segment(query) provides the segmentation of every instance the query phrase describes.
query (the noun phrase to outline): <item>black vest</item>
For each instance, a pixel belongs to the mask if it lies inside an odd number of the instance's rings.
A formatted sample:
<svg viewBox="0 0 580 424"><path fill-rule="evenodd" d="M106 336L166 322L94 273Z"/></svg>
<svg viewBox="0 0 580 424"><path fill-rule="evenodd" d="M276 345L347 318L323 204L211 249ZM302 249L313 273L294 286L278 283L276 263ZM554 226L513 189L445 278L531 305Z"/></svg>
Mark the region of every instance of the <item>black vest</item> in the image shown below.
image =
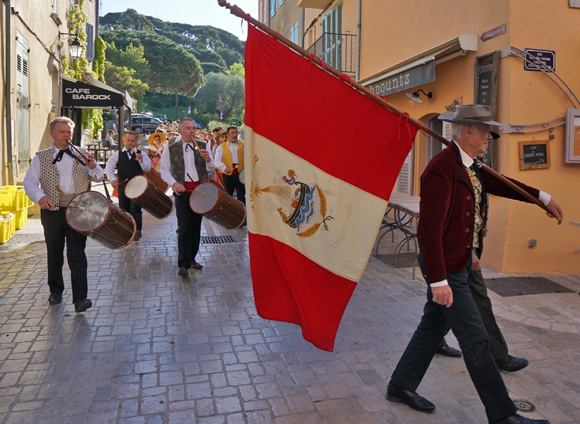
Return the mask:
<svg viewBox="0 0 580 424"><path fill-rule="evenodd" d="M119 182L127 182L134 177L138 175L142 175L143 173L140 163L137 160L134 152L130 160L128 157L127 151L120 151L117 164L117 171L118 175L117 177ZM141 153L140 149L137 153Z"/></svg>

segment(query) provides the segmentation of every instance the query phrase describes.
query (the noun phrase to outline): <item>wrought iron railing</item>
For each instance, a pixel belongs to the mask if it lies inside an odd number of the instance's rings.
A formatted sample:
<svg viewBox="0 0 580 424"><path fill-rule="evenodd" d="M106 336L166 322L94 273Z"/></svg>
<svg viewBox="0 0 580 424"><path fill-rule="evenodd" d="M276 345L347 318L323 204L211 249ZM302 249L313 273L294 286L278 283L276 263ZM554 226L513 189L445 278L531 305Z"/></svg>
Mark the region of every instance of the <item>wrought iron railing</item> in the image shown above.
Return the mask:
<svg viewBox="0 0 580 424"><path fill-rule="evenodd" d="M314 55L319 57L322 61L340 71L346 73L355 73L356 59L355 54L356 44L356 35L350 34L325 33L320 37L306 50Z"/></svg>

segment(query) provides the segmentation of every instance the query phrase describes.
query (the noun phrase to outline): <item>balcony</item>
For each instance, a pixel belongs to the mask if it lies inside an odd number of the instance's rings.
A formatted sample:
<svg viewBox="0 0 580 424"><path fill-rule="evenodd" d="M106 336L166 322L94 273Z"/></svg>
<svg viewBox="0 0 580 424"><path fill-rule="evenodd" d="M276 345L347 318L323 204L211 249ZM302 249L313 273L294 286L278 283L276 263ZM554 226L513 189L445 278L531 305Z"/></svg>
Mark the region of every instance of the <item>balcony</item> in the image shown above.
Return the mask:
<svg viewBox="0 0 580 424"><path fill-rule="evenodd" d="M329 0L298 0L298 7L305 8L325 9L328 6Z"/></svg>
<svg viewBox="0 0 580 424"><path fill-rule="evenodd" d="M310 53L320 58L324 63L329 65L341 72L353 74L356 73L356 64L355 49L356 35L350 34L325 33L320 37L306 50Z"/></svg>

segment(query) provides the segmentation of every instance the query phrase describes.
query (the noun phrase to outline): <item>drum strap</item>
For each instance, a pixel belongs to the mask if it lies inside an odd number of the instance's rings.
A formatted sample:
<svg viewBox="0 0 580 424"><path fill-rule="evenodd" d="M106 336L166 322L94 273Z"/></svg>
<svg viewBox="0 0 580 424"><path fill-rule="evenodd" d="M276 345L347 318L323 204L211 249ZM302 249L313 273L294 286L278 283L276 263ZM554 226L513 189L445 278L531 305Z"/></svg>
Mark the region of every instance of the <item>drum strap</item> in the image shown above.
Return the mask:
<svg viewBox="0 0 580 424"><path fill-rule="evenodd" d="M185 181L184 183L184 187L189 191L193 191L196 187L200 185L200 183L199 181L193 182L189 181Z"/></svg>
<svg viewBox="0 0 580 424"><path fill-rule="evenodd" d="M72 198L76 196L75 192L70 194L60 194L59 199L59 207L66 207L72 199Z"/></svg>

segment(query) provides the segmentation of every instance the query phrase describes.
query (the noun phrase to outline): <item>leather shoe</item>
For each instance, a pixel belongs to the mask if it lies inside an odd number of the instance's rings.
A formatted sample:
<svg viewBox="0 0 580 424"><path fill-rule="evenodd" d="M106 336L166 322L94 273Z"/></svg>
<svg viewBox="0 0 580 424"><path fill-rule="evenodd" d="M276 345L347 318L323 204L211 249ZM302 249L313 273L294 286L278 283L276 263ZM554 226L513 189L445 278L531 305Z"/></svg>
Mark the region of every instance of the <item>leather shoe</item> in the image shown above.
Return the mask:
<svg viewBox="0 0 580 424"><path fill-rule="evenodd" d="M501 370L509 372L515 372L521 370L529 365L529 361L523 358L519 358L509 355L501 360L496 361L498 368Z"/></svg>
<svg viewBox="0 0 580 424"><path fill-rule="evenodd" d="M61 303L62 299L62 294L51 294L48 299L49 304L52 305L56 305Z"/></svg>
<svg viewBox="0 0 580 424"><path fill-rule="evenodd" d="M490 424L549 424L551 423L547 420L540 420L532 419L521 416L517 414L514 415L509 417L505 419L498 422L490 422Z"/></svg>
<svg viewBox="0 0 580 424"><path fill-rule="evenodd" d="M92 301L89 299L84 299L80 300L75 301L75 312L80 313L85 311L91 307L92 307Z"/></svg>
<svg viewBox="0 0 580 424"><path fill-rule="evenodd" d="M200 270L204 267L199 263L194 260L191 266L192 268Z"/></svg>
<svg viewBox="0 0 580 424"><path fill-rule="evenodd" d="M135 235L133 241L139 241L141 239L142 235L141 231L137 230Z"/></svg>
<svg viewBox="0 0 580 424"><path fill-rule="evenodd" d="M188 268L182 267L180 267L178 273L179 276L182 277L187 277L189 275L188 270Z"/></svg>
<svg viewBox="0 0 580 424"><path fill-rule="evenodd" d="M435 405L415 392L402 389L396 386L390 381L387 387L386 399L390 401L403 403L415 410L426 413L433 413L435 410Z"/></svg>
<svg viewBox="0 0 580 424"><path fill-rule="evenodd" d="M449 346L446 342L444 338L438 347L436 351L438 354L450 357L461 357L462 355L461 351Z"/></svg>

